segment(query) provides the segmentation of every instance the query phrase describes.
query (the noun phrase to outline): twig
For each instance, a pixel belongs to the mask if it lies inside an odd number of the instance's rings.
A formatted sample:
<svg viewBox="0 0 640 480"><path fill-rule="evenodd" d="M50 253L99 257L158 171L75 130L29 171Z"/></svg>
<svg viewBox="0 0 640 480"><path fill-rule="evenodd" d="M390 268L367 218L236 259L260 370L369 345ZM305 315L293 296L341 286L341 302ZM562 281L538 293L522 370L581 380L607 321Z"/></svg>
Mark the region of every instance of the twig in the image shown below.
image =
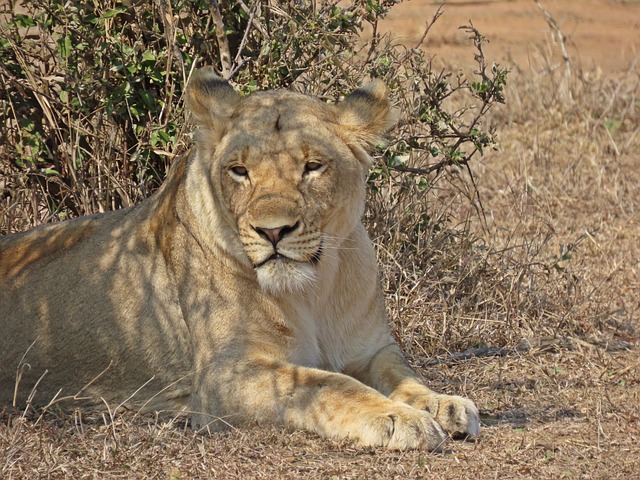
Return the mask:
<svg viewBox="0 0 640 480"><path fill-rule="evenodd" d="M371 37L371 43L366 58L366 64L370 61L373 55L376 51L379 40L378 27L378 17L376 16L374 21L372 24L373 31Z"/></svg>
<svg viewBox="0 0 640 480"><path fill-rule="evenodd" d="M571 59L567 49L567 43L566 39L557 23L550 13L543 7L540 0L533 0L542 13L549 27L554 31L558 38L565 66L565 72L567 92L571 100L573 98L570 79L571 79Z"/></svg>
<svg viewBox="0 0 640 480"><path fill-rule="evenodd" d="M225 27L222 18L218 0L210 0L211 7L210 12L214 21L216 37L220 53L221 66L223 78L228 79L230 76L232 69L231 57L229 45L225 32Z"/></svg>
<svg viewBox="0 0 640 480"><path fill-rule="evenodd" d="M443 13L442 10L444 4L441 4L433 15L431 21L426 21L425 29L423 34L418 43L413 47L416 49L420 47L423 43L427 36L431 28Z"/></svg>
<svg viewBox="0 0 640 480"><path fill-rule="evenodd" d="M25 367L30 369L30 365L24 361L28 353L32 348L36 342L35 339L27 349L21 358L18 364L16 371L16 381L14 387L14 391L13 402L12 404L14 408L17 406L17 399L19 386L22 376Z"/></svg>
<svg viewBox="0 0 640 480"><path fill-rule="evenodd" d="M420 367L454 363L482 357L503 357L508 355L524 353L535 350L541 352L559 348L571 350L575 349L576 345L589 348L602 348L607 352L633 349L637 346L628 342L620 341L603 345L593 344L577 338L565 336L567 337L545 337L529 340L524 340L512 347L481 347L469 349L462 352L456 352L444 357L430 359L416 364ZM623 373L627 370L623 369Z"/></svg>
<svg viewBox="0 0 640 480"><path fill-rule="evenodd" d="M260 3L256 2L249 13L249 18L241 41L236 53L234 60L234 72L238 70L240 65L244 63L241 58L242 52L249 35L255 16L259 4Z"/></svg>
<svg viewBox="0 0 640 480"><path fill-rule="evenodd" d="M438 172L446 167L453 166L460 167L458 166L466 165L469 159L465 159L458 162L454 162L453 160L444 160L440 162L430 165L426 168L412 167L401 165L392 166L391 169L399 172L416 174L419 175L425 175L429 174L433 172Z"/></svg>
<svg viewBox="0 0 640 480"><path fill-rule="evenodd" d="M487 226L487 220L485 210L482 201L480 193L472 170L467 162L465 165L473 186L477 199L478 205L476 206L475 202L472 201L472 204L476 210L476 212L482 216L483 222L483 226L486 230ZM475 149L469 156L469 158L473 157L478 149Z"/></svg>
<svg viewBox="0 0 640 480"><path fill-rule="evenodd" d="M265 39L269 39L269 34L263 25L258 22L254 14L254 16L250 18L250 21L254 26L262 35ZM242 0L238 0L238 3L243 10L246 14L251 15L251 10ZM255 6L259 6L259 2L256 2Z"/></svg>

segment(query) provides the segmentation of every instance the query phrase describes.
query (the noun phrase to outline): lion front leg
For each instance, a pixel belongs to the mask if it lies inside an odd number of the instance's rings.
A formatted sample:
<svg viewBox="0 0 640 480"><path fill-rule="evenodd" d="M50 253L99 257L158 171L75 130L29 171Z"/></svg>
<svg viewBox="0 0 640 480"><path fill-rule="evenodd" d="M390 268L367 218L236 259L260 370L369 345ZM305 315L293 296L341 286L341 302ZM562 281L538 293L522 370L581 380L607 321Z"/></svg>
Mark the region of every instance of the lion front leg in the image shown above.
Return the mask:
<svg viewBox="0 0 640 480"><path fill-rule="evenodd" d="M383 348L376 353L370 363L365 382L395 401L402 402L410 405L414 408L429 412L441 427L450 434L461 434L471 438L479 435L479 416L478 409L472 401L464 397L439 394L426 387L411 368L407 364L398 346L394 343Z"/></svg>
<svg viewBox="0 0 640 480"><path fill-rule="evenodd" d="M444 443L446 435L430 414L389 398L349 376L338 373L293 365L288 363L266 360L246 362L225 373L219 371L204 379L211 400L215 399L214 415L200 416L196 418L220 418L231 425L244 423L275 424L312 431L324 437L336 439L350 439L362 446L378 446L394 449L409 449L424 448L437 451ZM207 407L200 402L202 409Z"/></svg>

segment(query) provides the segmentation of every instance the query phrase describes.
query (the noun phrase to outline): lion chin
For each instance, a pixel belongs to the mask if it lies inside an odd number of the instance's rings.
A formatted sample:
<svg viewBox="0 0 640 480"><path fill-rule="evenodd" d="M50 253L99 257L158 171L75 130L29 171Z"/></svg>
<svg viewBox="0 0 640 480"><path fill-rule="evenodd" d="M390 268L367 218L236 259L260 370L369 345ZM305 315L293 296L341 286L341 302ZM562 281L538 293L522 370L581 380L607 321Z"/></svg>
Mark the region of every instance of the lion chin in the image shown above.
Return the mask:
<svg viewBox="0 0 640 480"><path fill-rule="evenodd" d="M302 292L313 286L316 282L317 276L315 267L311 263L296 261L282 256L278 256L269 260L256 268L256 272L259 285L263 290L275 295L278 295L290 292Z"/></svg>

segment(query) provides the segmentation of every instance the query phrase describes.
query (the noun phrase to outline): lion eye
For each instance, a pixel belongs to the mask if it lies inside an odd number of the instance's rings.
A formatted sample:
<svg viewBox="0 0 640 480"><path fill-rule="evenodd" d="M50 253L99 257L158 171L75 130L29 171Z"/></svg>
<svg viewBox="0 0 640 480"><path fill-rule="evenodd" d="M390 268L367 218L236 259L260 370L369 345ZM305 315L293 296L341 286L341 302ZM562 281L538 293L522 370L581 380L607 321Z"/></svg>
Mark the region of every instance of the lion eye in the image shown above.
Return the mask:
<svg viewBox="0 0 640 480"><path fill-rule="evenodd" d="M316 171L322 169L324 165L322 163L315 161L310 161L305 164L305 173Z"/></svg>
<svg viewBox="0 0 640 480"><path fill-rule="evenodd" d="M229 168L229 171L235 176L244 178L248 176L248 172L247 168L241 165L237 165Z"/></svg>

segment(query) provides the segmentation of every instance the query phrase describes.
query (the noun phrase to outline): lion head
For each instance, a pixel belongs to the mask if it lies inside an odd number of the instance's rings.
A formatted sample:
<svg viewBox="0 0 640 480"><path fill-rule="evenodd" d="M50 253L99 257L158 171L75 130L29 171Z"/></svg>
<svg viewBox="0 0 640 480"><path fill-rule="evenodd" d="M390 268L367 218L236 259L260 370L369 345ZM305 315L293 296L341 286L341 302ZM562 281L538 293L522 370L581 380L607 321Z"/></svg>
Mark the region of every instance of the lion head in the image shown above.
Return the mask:
<svg viewBox="0 0 640 480"><path fill-rule="evenodd" d="M371 162L366 150L379 141L393 123L386 88L382 82L375 81L349 95L339 104L327 104L314 97L283 90L260 92L244 97L206 67L195 73L190 82L187 93L187 104L199 125L196 156L191 166L195 175L190 175L193 207L204 231L217 232L210 239L244 264L254 269L261 288L274 293L301 290L315 282L319 266L342 246L358 223L363 212L365 195L365 177Z"/></svg>

